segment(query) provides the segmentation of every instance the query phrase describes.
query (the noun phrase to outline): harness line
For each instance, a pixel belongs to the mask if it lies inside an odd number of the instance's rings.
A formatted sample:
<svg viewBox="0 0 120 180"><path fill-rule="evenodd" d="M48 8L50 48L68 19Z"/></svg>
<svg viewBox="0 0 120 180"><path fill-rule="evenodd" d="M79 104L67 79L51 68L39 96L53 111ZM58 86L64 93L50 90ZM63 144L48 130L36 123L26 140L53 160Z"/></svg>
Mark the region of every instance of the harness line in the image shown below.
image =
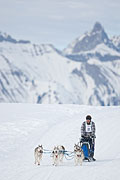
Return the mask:
<svg viewBox="0 0 120 180"><path fill-rule="evenodd" d="M74 152L71 151L61 150L59 152L64 154L66 159L69 160L73 159L74 157ZM43 149L43 153L46 154L51 154L52 152L52 150ZM70 158L67 158L68 157Z"/></svg>

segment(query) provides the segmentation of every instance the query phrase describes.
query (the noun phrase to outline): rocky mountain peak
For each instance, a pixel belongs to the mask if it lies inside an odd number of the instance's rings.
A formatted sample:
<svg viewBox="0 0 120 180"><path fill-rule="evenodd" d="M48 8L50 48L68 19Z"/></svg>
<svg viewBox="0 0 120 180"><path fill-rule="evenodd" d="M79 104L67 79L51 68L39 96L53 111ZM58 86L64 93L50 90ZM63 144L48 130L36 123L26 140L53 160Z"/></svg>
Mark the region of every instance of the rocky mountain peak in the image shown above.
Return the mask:
<svg viewBox="0 0 120 180"><path fill-rule="evenodd" d="M17 40L13 38L9 35L6 33L4 33L0 31L0 42L4 42L17 43L24 43L22 44L30 43L30 41L24 40L18 40L17 42Z"/></svg>
<svg viewBox="0 0 120 180"><path fill-rule="evenodd" d="M107 33L105 32L103 27L102 26L99 22L96 22L91 31L86 33L81 37L77 38L74 42L70 43L66 49L63 51L67 54L76 54L74 55L81 53L81 52L90 51L97 47L97 46L101 44L105 44L106 46L115 50L117 50L117 49L112 42L108 37Z"/></svg>
<svg viewBox="0 0 120 180"><path fill-rule="evenodd" d="M104 31L103 27L102 26L99 22L96 22L93 28L92 32L97 32Z"/></svg>

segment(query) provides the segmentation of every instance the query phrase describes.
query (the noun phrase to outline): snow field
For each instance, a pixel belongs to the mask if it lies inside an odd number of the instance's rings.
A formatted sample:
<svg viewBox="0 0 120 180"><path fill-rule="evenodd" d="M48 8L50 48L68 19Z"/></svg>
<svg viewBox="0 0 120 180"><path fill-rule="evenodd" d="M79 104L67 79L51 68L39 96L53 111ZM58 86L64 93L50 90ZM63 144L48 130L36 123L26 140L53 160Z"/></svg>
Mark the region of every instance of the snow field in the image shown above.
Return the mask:
<svg viewBox="0 0 120 180"><path fill-rule="evenodd" d="M88 178L94 180L103 180L114 179L118 180L120 177L120 145L119 141L120 135L119 127L120 107L110 107L70 105L46 105L24 104L0 104L0 149L0 179L3 180L41 180L48 180L46 179L52 180L56 179L59 180L63 179L76 180L80 179L84 180L88 180ZM74 159L70 160L64 159L63 163L56 167L52 166L52 159L49 154L44 154L40 167L34 164L34 149L38 144L42 144L45 149L52 150L55 145L65 145L66 150L73 151L74 142L75 143L79 142L80 132L80 128L83 121L84 121L87 114L90 114L93 118L93 120L96 124L96 139L95 158L98 160L95 162L83 162L83 166L74 166Z"/></svg>

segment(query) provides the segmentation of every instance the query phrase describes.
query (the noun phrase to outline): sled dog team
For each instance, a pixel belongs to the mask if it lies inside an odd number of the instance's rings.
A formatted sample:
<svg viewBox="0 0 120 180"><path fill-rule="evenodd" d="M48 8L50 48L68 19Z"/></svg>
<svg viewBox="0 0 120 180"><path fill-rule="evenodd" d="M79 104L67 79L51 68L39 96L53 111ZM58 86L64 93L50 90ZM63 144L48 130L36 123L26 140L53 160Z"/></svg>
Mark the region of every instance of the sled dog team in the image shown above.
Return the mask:
<svg viewBox="0 0 120 180"><path fill-rule="evenodd" d="M53 161L53 165L56 166L63 162L63 159L65 155L64 153L65 151L65 147L60 145L59 146L55 146L51 154ZM80 164L81 166L84 158L84 154L82 149L79 145L75 144L74 147L74 153L73 151L74 157L74 161L75 165L76 165ZM40 146L36 147L34 151L35 163L36 164L40 165L40 163L42 159L44 151L43 153L43 147L42 145L38 145Z"/></svg>
<svg viewBox="0 0 120 180"><path fill-rule="evenodd" d="M94 158L95 140L96 136L95 134L96 130L95 124L92 120L92 117L89 115L86 116L86 121L83 122L81 128L81 139L80 143L83 142L81 143L87 142L90 146L90 153L89 158L93 160L93 161L97 160ZM51 154L52 154L53 161L53 165L57 165L61 162L63 161L63 157L65 156L65 150L64 146L55 146ZM88 157L84 156L84 153L82 149L79 145L75 144L74 147L74 153L73 151L75 165L79 165L78 164L82 165L83 160L87 158L87 160L89 160ZM35 164L41 165L40 164L41 159L42 161L43 152L44 154L42 145L40 145L36 148L35 149L34 153L35 157Z"/></svg>

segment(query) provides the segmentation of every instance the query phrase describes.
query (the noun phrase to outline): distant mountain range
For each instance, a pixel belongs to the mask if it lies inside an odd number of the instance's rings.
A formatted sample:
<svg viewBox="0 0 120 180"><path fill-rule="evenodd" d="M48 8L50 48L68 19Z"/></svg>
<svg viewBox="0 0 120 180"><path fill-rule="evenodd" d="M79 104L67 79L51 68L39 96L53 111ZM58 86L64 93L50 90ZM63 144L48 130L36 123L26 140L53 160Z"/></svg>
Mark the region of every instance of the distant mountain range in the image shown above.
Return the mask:
<svg viewBox="0 0 120 180"><path fill-rule="evenodd" d="M22 40L17 41L17 40L13 38L9 35L8 35L5 33L0 32L0 42L5 42L18 43L24 43L22 44L30 43L30 41Z"/></svg>
<svg viewBox="0 0 120 180"><path fill-rule="evenodd" d="M96 22L92 30L79 37L71 43L62 52L57 49L51 44L40 44L42 45L33 44L29 41L21 40L17 41L9 35L0 32L0 102L39 103L75 104L96 105L120 105L120 36L115 36L110 39L102 26L99 22Z"/></svg>

